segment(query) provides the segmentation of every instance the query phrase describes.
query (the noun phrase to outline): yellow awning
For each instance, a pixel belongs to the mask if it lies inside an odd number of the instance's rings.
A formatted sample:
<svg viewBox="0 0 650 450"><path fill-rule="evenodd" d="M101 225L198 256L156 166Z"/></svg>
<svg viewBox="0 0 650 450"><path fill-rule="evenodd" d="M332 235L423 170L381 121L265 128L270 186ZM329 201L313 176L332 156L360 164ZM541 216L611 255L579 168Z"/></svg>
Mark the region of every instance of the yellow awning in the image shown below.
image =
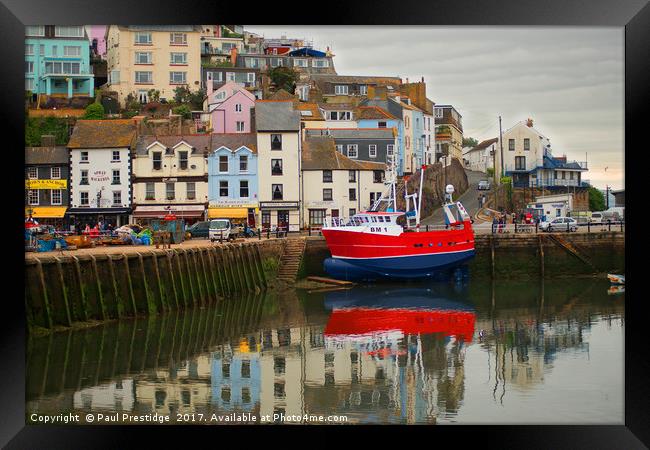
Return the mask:
<svg viewBox="0 0 650 450"><path fill-rule="evenodd" d="M236 219L242 218L244 219L248 217L248 208L234 207L210 207L208 210L208 218L211 219L223 218L232 219Z"/></svg>
<svg viewBox="0 0 650 450"><path fill-rule="evenodd" d="M31 209L32 217L37 218L63 218L67 209L67 206L53 206L43 207L34 206L30 207L25 207L25 217L28 217Z"/></svg>

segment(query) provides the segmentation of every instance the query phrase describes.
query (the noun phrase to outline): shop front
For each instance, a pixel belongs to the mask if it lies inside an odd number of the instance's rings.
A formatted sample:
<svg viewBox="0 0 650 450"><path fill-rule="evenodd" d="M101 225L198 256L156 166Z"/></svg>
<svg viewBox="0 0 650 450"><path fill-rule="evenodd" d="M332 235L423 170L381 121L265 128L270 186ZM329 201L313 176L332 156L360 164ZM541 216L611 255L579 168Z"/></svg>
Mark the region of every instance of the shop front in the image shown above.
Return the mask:
<svg viewBox="0 0 650 450"><path fill-rule="evenodd" d="M29 218L30 216L42 225L49 225L54 226L57 230L62 230L67 227L67 222L65 219L65 214L68 207L66 206L29 206L25 208L25 219Z"/></svg>
<svg viewBox="0 0 650 450"><path fill-rule="evenodd" d="M84 229L87 224L91 227L100 222L106 227L110 226L114 229L129 223L129 216L131 212L131 208L78 208L70 208L66 211L65 216L70 226L70 229L77 232Z"/></svg>
<svg viewBox="0 0 650 450"><path fill-rule="evenodd" d="M188 226L205 219L205 205L199 205L196 204L192 205L137 205L133 212L133 221L147 226L153 220L163 219L166 215L171 214L175 215L179 219L184 220L186 226Z"/></svg>
<svg viewBox="0 0 650 450"><path fill-rule="evenodd" d="M263 230L269 229L274 230L278 227L283 230L287 230L291 232L296 232L300 231L300 206L299 202L276 201L269 201L267 202L260 202L261 224Z"/></svg>
<svg viewBox="0 0 650 450"><path fill-rule="evenodd" d="M326 219L339 216L340 205L333 201L315 201L306 203L305 225L311 227L322 227Z"/></svg>
<svg viewBox="0 0 650 450"><path fill-rule="evenodd" d="M224 201L211 202L208 211L208 219L217 219L221 218L226 219L230 219L232 223L245 224L252 228L256 228L258 224L257 223L256 217L259 211L259 206L257 202L253 203L244 203L233 200L233 201L224 200Z"/></svg>

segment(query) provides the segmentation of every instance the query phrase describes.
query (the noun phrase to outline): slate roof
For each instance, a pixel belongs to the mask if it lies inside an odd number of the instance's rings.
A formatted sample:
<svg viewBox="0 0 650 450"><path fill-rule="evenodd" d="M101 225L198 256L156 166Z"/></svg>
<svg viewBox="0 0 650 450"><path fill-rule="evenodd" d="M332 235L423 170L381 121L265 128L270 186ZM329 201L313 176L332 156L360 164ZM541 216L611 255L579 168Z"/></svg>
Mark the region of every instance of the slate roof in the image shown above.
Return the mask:
<svg viewBox="0 0 650 450"><path fill-rule="evenodd" d="M62 164L67 165L69 162L69 151L67 147L63 146L55 146L53 147L25 147L25 164Z"/></svg>
<svg viewBox="0 0 650 450"><path fill-rule="evenodd" d="M306 111L311 112L311 115L305 115L301 113L301 119L308 121L323 121L325 120L319 108L318 104L314 103L302 102L296 102L295 105L295 109L299 111Z"/></svg>
<svg viewBox="0 0 650 450"><path fill-rule="evenodd" d="M476 146L470 149L467 153L474 151L480 150L484 149L493 144L497 142L498 142L498 138L493 138L491 139L485 140L481 142Z"/></svg>
<svg viewBox="0 0 650 450"><path fill-rule="evenodd" d="M292 101L296 99L296 96L291 94L285 90L284 89L280 89L273 94L269 97L269 100L290 100Z"/></svg>
<svg viewBox="0 0 650 450"><path fill-rule="evenodd" d="M359 161L353 160L336 151L334 139L328 136L312 136L306 138L303 143L302 152L302 170L385 170L386 165L382 163L378 163Z"/></svg>
<svg viewBox="0 0 650 450"><path fill-rule="evenodd" d="M328 110L335 110L333 111L339 110L343 111L356 109L356 106L352 104L348 103L328 103L322 102L324 103L318 103L318 106L322 109L327 111Z"/></svg>
<svg viewBox="0 0 650 450"><path fill-rule="evenodd" d="M71 137L67 146L69 148L113 148L130 147L135 145L136 126L133 120L129 119L115 119L111 120L78 120L75 126Z"/></svg>
<svg viewBox="0 0 650 450"><path fill-rule="evenodd" d="M572 162L568 162L563 158L561 159L544 156L543 161L543 169L556 169L579 170L587 170L574 161Z"/></svg>
<svg viewBox="0 0 650 450"><path fill-rule="evenodd" d="M161 136L149 135L140 137L136 146L136 154L141 155L147 155L147 147L155 142L159 142L167 148L166 154L172 154L173 152L172 148L183 141L193 147L192 154L203 153L209 152L211 148L211 135L207 134L195 134L193 135L167 135Z"/></svg>
<svg viewBox="0 0 650 450"><path fill-rule="evenodd" d="M326 133L329 131L330 135L335 139L388 139L393 140L394 138L393 128L340 128L318 129L310 128L312 129L306 129L307 135L312 136L318 136Z"/></svg>
<svg viewBox="0 0 650 450"><path fill-rule="evenodd" d="M361 106L358 107L355 115L356 119L397 119L395 117L383 109L376 106Z"/></svg>
<svg viewBox="0 0 650 450"><path fill-rule="evenodd" d="M257 153L257 141L255 133L234 133L216 134L212 134L211 152L223 146L226 147L232 151L236 150L242 146L245 146L250 149L253 153Z"/></svg>
<svg viewBox="0 0 650 450"><path fill-rule="evenodd" d="M300 131L300 113L294 109L292 101L257 101L255 105L255 125L257 131Z"/></svg>
<svg viewBox="0 0 650 450"><path fill-rule="evenodd" d="M389 85L396 86L401 85L401 78L397 77L362 76L351 76L324 74L311 74L311 77L321 91L324 91L325 83L329 83L352 84L352 83L370 85Z"/></svg>

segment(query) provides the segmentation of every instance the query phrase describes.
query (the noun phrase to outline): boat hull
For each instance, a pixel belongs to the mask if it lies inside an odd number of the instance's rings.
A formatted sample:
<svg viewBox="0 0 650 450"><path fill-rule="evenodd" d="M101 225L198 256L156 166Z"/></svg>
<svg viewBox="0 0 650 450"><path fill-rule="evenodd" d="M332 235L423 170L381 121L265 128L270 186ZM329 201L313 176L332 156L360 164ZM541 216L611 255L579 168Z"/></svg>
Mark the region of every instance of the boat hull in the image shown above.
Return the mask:
<svg viewBox="0 0 650 450"><path fill-rule="evenodd" d="M341 257L327 258L324 262L324 268L327 273L334 278L352 281L357 280L396 279L418 279L435 278L465 263L476 255L472 247L471 249L450 252L392 257L368 258L345 258Z"/></svg>

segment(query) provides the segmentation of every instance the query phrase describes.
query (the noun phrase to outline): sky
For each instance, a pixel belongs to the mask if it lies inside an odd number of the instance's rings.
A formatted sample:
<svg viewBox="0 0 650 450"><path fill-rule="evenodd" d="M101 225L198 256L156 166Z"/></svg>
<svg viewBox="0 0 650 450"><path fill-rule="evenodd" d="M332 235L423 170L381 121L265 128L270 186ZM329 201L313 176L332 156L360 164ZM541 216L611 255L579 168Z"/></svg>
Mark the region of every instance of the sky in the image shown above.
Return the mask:
<svg viewBox="0 0 650 450"><path fill-rule="evenodd" d="M398 76L415 82L424 77L427 84L427 96L436 104L452 104L463 117L464 136L482 140L498 137L500 114L504 131L523 119L532 118L536 129L550 139L554 156L566 155L568 160L587 161L589 169L582 177L598 188L622 189L624 185L624 28L612 27L486 27L380 26L288 26L244 26L245 30L270 38L283 36L313 41L314 48L322 50L329 46L334 54L334 65L339 75Z"/></svg>

